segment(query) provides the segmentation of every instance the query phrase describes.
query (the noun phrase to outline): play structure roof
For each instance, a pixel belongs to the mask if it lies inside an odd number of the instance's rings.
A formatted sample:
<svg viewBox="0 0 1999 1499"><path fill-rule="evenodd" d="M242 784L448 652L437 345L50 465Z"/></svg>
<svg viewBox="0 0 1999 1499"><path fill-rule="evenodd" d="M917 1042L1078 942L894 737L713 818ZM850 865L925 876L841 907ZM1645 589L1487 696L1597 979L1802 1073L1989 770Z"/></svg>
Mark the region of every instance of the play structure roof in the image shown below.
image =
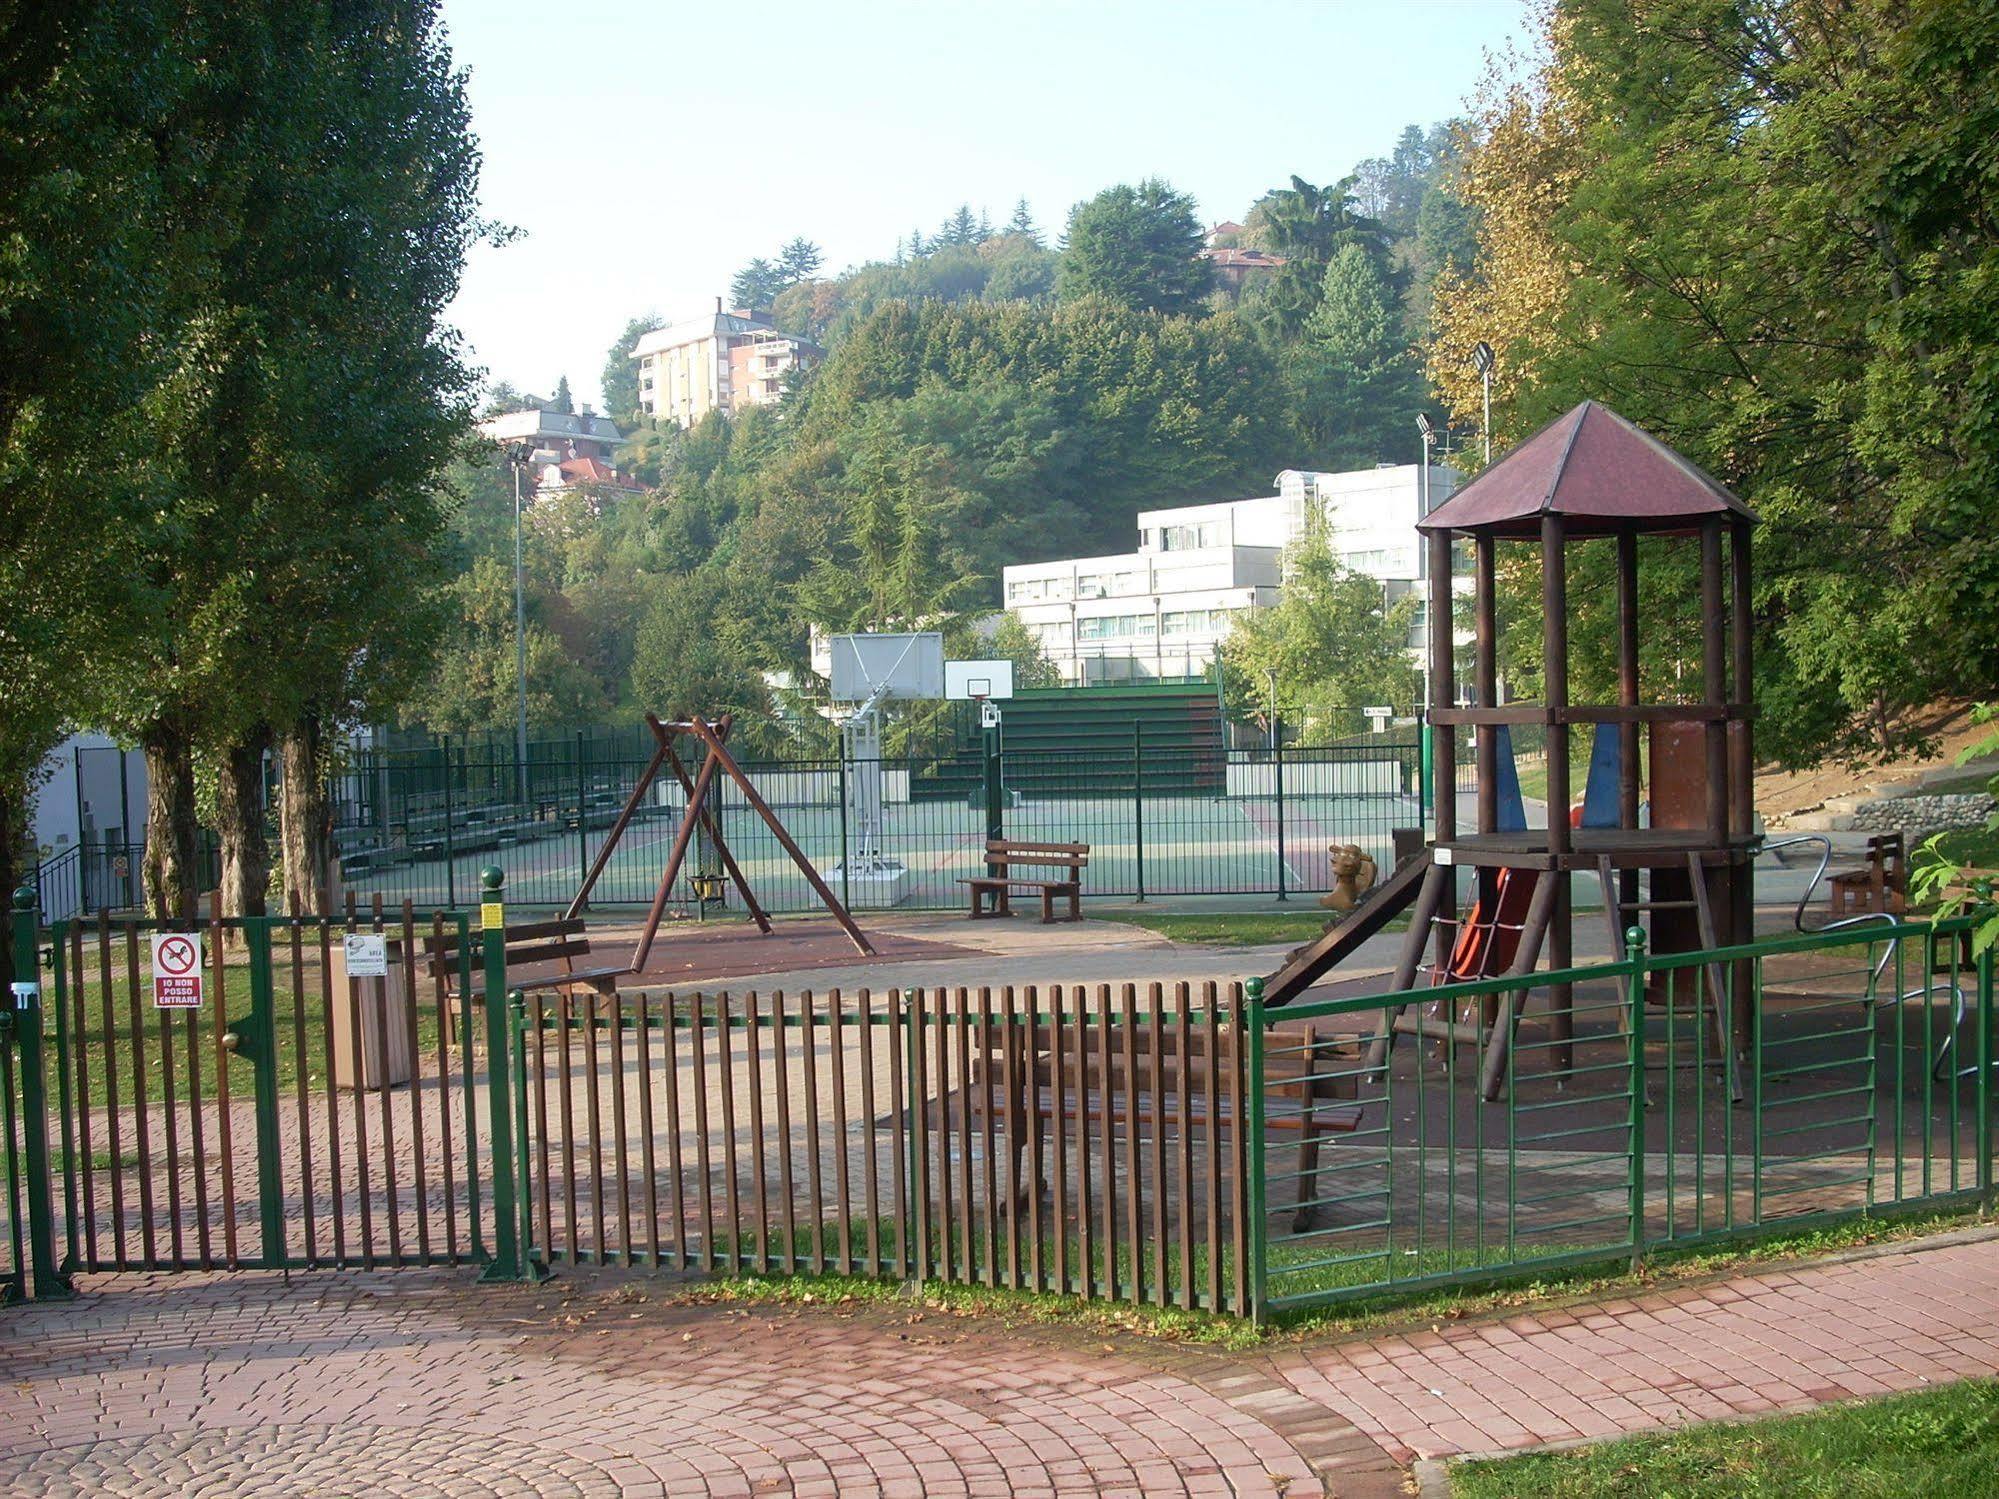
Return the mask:
<svg viewBox="0 0 1999 1499"><path fill-rule="evenodd" d="M1594 401L1583 401L1519 445L1419 522L1419 529L1480 532L1513 537L1537 536L1544 514L1561 514L1571 536L1605 535L1627 530L1658 531L1684 530L1716 514L1754 520L1748 506L1702 469L1623 417Z"/></svg>

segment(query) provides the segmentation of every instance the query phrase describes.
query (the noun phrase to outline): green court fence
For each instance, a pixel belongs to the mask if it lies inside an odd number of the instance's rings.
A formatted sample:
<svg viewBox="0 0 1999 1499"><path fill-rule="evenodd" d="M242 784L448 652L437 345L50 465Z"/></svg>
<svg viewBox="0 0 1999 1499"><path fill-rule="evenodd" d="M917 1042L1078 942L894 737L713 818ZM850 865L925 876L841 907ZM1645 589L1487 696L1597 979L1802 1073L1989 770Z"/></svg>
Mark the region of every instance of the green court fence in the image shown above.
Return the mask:
<svg viewBox="0 0 1999 1499"><path fill-rule="evenodd" d="M987 836L1088 843L1092 848L1084 895L1122 898L1206 894L1310 895L1330 888L1329 847L1356 843L1386 867L1393 862L1394 833L1423 826L1422 756L1414 729L1358 735L1331 745L1234 748L1181 742L1156 744L1139 727L1118 743L1004 749L993 764L977 753L855 761L839 757L745 762L744 768L828 883L854 908L948 909L965 903L960 880L980 871ZM524 776L511 757L451 744L374 754L335 781L335 834L345 886L363 896L449 907L468 898L482 863L503 859L516 900L537 905L564 905L578 888L646 766L651 748L579 739L558 754L532 755ZM652 786L591 896L595 908L650 902L685 801L667 776ZM734 786L715 791L723 835L767 910L810 911L818 905L808 884ZM880 826L862 828L852 810L855 786L871 780L880 787ZM694 910L693 876L718 868L712 851L698 847L674 900Z"/></svg>

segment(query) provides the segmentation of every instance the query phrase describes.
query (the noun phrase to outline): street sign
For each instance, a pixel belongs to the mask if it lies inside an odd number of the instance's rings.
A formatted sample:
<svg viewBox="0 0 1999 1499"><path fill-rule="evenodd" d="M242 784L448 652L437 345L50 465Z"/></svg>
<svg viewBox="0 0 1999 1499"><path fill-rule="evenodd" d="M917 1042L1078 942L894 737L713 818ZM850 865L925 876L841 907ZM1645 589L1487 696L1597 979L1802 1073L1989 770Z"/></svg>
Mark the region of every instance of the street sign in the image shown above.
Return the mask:
<svg viewBox="0 0 1999 1499"><path fill-rule="evenodd" d="M156 932L152 935L153 1001L157 1008L199 1008L203 1001L203 974L201 938L199 933Z"/></svg>
<svg viewBox="0 0 1999 1499"><path fill-rule="evenodd" d="M347 973L350 978L381 978L387 976L387 944L385 935L366 933L347 933L343 940Z"/></svg>

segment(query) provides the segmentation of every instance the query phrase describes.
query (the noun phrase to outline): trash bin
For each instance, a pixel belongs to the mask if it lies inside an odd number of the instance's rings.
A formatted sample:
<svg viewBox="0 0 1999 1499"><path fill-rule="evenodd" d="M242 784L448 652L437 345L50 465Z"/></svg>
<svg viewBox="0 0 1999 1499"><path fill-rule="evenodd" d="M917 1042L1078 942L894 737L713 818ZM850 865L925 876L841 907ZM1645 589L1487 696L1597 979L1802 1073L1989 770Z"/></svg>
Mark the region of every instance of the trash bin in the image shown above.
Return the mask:
<svg viewBox="0 0 1999 1499"><path fill-rule="evenodd" d="M350 978L342 945L334 943L330 952L333 1005L333 1033L330 1051L333 1080L338 1087L375 1090L409 1082L414 1070L410 1034L410 998L398 945L390 944L387 976ZM360 1046L356 1057L356 1030Z"/></svg>

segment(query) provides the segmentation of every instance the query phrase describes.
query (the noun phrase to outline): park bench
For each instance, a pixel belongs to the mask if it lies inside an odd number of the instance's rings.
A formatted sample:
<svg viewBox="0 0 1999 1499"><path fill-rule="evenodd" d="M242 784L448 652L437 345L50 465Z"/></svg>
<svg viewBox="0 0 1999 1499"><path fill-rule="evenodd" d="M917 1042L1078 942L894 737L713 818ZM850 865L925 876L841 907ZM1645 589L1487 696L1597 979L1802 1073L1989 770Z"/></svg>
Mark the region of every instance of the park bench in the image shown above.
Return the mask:
<svg viewBox="0 0 1999 1499"><path fill-rule="evenodd" d="M1831 919L1857 914L1882 912L1899 915L1906 910L1907 869L1904 834L1895 832L1869 838L1865 865L1860 868L1833 873L1828 879L1828 897Z"/></svg>
<svg viewBox="0 0 1999 1499"><path fill-rule="evenodd" d="M1030 1065L1024 1036L998 1036L977 1056L970 1092L971 1113L982 1118L990 1097L996 1122L1007 1135L1017 1182L1028 1141L1025 1118L1032 1111L1039 1127L1060 1112L1066 1120L1085 1119L1098 1128L1121 1126L1133 1142L1185 1132L1196 1139L1206 1134L1212 1116L1217 1138L1233 1140L1237 1124L1236 1051L1232 1029L1217 1029L1215 1056L1206 1054L1205 1028L1190 1030L1188 1054L1182 1056L1177 1026L1112 1022L1108 1064L1097 1025L1070 1029L1058 1091L1055 1057L1046 1027L1038 1029ZM1339 1100L1354 1098L1363 1061L1357 1046L1336 1042L1331 1032L1307 1020L1272 1027L1264 1049L1265 1141L1296 1139L1299 1150L1293 1231L1308 1231L1315 1211L1321 1147L1329 1137L1356 1131L1364 1120L1362 1108Z"/></svg>
<svg viewBox="0 0 1999 1499"><path fill-rule="evenodd" d="M561 918L510 925L506 931L507 988L525 993L556 990L567 1000L580 988L599 998L614 995L619 979L632 971L627 964L578 966L593 953L584 920ZM441 976L447 993L456 997L460 962L460 934L450 930L441 935L426 934L419 939L419 965L423 974L434 982ZM470 997L483 1000L484 972L480 954L481 935L474 933L466 938L472 949ZM522 972L558 964L559 970L544 972Z"/></svg>
<svg viewBox="0 0 1999 1499"><path fill-rule="evenodd" d="M1080 920L1080 876L1089 859L1090 845L1016 840L990 840L985 844L986 874L959 880L970 888L970 919L1011 916L1010 897L1015 890L1036 891L1040 896L1043 924L1053 923L1055 898L1066 895L1069 905L1069 920ZM1014 873L1017 868L1059 870L1060 877L1035 877Z"/></svg>

